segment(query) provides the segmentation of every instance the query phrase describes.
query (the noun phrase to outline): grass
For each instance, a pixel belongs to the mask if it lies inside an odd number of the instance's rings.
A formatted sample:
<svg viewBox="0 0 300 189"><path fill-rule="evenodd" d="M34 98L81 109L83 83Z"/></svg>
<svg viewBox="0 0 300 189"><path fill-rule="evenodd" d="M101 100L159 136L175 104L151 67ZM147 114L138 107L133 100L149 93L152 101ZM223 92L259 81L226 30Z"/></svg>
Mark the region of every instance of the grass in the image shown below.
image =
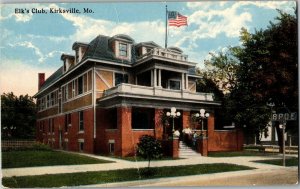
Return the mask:
<svg viewBox="0 0 300 189"><path fill-rule="evenodd" d="M137 161L148 161L148 160L141 158L143 157L138 156L134 157L136 156L128 157L123 157L115 156L111 156L111 157L120 159L134 162ZM176 158L164 156L165 157L163 157L159 159L153 159L150 161L154 161L169 160L174 160L185 159L183 158Z"/></svg>
<svg viewBox="0 0 300 189"><path fill-rule="evenodd" d="M205 174L223 172L234 171L247 170L254 169L250 167L231 164L220 163L218 164L206 164L190 165L182 166L162 167L150 168L152 175L145 174L148 168L136 169L127 169L107 171L92 172L76 173L60 174L50 175L30 176L14 177L4 177L2 181L3 185L7 187L18 188L47 187L77 186L83 185L94 184L100 184L117 182L159 178L166 177L184 176L189 175Z"/></svg>
<svg viewBox="0 0 300 189"><path fill-rule="evenodd" d="M2 168L7 168L30 167L44 166L61 165L67 165L88 164L110 163L111 161L102 160L94 158L84 156L80 155L67 153L63 152L53 151L37 151L28 150L24 151L14 151L2 152Z"/></svg>
<svg viewBox="0 0 300 189"><path fill-rule="evenodd" d="M255 162L269 164L275 165L282 166L283 160L281 159L272 159L270 160L258 160L253 162ZM286 163L285 161L286 166L298 166L298 158L290 158L286 159Z"/></svg>
<svg viewBox="0 0 300 189"><path fill-rule="evenodd" d="M261 152L248 150L244 150L244 151L225 152L209 152L208 156L211 157L230 157L247 156L267 156L274 155L274 153L265 152Z"/></svg>

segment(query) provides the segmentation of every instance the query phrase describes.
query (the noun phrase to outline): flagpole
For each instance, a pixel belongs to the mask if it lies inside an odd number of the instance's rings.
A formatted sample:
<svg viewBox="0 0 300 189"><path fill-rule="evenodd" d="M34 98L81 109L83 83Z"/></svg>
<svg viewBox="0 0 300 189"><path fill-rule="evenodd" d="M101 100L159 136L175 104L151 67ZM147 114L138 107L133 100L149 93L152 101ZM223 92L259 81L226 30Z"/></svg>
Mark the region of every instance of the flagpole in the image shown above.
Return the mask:
<svg viewBox="0 0 300 189"><path fill-rule="evenodd" d="M166 5L166 16L165 29L165 49L167 49L168 36L167 35L167 27L168 21L167 23L168 19L168 15L167 4Z"/></svg>

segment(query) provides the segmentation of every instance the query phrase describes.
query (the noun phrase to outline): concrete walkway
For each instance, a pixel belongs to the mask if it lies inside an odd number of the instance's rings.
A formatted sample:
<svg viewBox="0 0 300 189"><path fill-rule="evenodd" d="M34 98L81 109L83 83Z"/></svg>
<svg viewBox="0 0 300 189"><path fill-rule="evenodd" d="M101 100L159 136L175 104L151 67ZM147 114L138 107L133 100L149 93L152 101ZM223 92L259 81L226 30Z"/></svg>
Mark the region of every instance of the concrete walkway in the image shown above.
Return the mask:
<svg viewBox="0 0 300 189"><path fill-rule="evenodd" d="M148 167L148 161L139 162L135 162L123 160L115 158L111 158L103 156L99 156L87 154L81 154L91 157L107 160L114 161L114 163L95 164L77 165L55 166L34 167L22 168L16 168L2 169L2 176L5 177L19 176L40 175L47 174L70 173L96 171L114 170L132 168L137 168ZM252 167L259 169L264 170L282 169L284 167L278 166L265 164L252 162L252 161L268 159L281 159L282 157L278 155L273 156L259 157L226 157L222 158L204 157L203 156L197 157L193 157L189 159L170 160L154 161L151 162L151 167L172 166L184 165L203 164L224 163L228 163L247 166ZM69 153L74 153L73 151Z"/></svg>

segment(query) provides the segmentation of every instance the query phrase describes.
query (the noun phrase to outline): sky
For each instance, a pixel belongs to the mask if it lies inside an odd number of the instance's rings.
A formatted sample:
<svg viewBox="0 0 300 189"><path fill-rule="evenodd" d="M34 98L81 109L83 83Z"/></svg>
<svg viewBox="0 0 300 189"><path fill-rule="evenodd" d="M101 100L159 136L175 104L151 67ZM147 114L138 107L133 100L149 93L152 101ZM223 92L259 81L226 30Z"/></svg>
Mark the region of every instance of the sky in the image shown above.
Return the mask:
<svg viewBox="0 0 300 189"><path fill-rule="evenodd" d="M252 33L258 30L267 28L270 21L275 22L275 18L278 14L277 9L290 13L294 13L295 1L207 1L201 2L194 1L190 2L125 2L105 3L101 2L95 3L62 3L32 4L28 3L18 4L0 4L0 93L12 92L16 95L27 94L33 96L37 91L38 73L46 73L46 79L63 64L60 58L62 53L75 54L72 50L72 44L76 41L88 43L100 34L110 36L118 34L126 34L132 37L136 43L148 41L153 41L163 47L165 40L165 9L166 3L169 11L177 11L181 14L188 17L188 26L178 27L169 27L168 34L168 46L180 47L188 57L190 61L198 63L197 66L202 67L205 60L210 58L209 52L215 53L226 50L227 47L240 45L239 34L242 26ZM59 9L77 8L81 13L50 13L50 8ZM32 13L32 10L43 10L48 13ZM24 14L16 13L16 9L26 10ZM84 13L84 8L88 8L90 13Z"/></svg>

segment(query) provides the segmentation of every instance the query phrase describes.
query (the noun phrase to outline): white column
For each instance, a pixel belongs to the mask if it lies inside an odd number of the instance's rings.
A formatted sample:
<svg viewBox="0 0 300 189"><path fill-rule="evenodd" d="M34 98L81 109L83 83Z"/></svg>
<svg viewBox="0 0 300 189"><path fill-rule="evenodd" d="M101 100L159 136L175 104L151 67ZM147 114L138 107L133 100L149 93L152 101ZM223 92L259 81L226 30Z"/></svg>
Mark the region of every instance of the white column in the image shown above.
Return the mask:
<svg viewBox="0 0 300 189"><path fill-rule="evenodd" d="M185 81L186 85L186 89L188 90L189 89L188 84L188 74L186 72L185 76L186 74L185 80L186 78L186 83Z"/></svg>
<svg viewBox="0 0 300 189"><path fill-rule="evenodd" d="M153 82L154 82L153 86L156 87L157 85L157 69L152 70L154 71L154 78Z"/></svg>
<svg viewBox="0 0 300 189"><path fill-rule="evenodd" d="M161 69L158 69L158 86L161 87Z"/></svg>
<svg viewBox="0 0 300 189"><path fill-rule="evenodd" d="M154 77L153 79L153 70L151 70L151 86L155 86L153 84Z"/></svg>
<svg viewBox="0 0 300 189"><path fill-rule="evenodd" d="M138 83L137 75L135 75L135 85L139 84Z"/></svg>
<svg viewBox="0 0 300 189"><path fill-rule="evenodd" d="M184 79L184 73L182 73L181 84L181 89L184 90L185 89L184 82L185 84Z"/></svg>

